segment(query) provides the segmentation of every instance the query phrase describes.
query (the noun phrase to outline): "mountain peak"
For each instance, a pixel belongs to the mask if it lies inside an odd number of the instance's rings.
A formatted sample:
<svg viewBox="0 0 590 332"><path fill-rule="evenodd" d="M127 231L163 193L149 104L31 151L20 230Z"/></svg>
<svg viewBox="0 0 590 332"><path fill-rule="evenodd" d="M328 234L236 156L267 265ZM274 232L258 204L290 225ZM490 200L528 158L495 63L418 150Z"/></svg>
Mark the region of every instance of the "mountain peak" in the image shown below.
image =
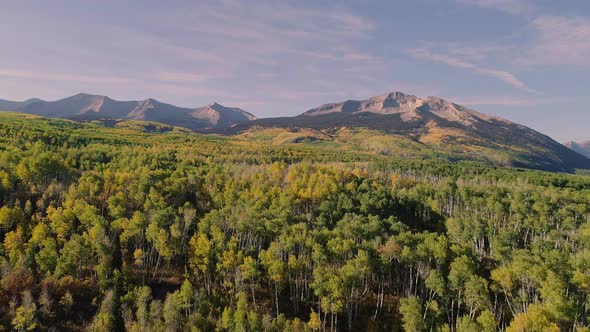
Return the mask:
<svg viewBox="0 0 590 332"><path fill-rule="evenodd" d="M402 92L395 91L386 94L377 96L361 101L347 101L339 103L334 103L326 104L303 113L304 116L315 116L333 113L352 114L369 113L383 115L397 115L402 122L414 122L421 121L425 123L432 121L447 121L468 127L473 127L482 121L499 121L507 123L509 122L506 120L485 115L435 96L430 96L424 99L410 94L406 94Z"/></svg>
<svg viewBox="0 0 590 332"><path fill-rule="evenodd" d="M148 105L162 104L164 104L159 101L153 98L150 98L143 100L141 103Z"/></svg>
<svg viewBox="0 0 590 332"><path fill-rule="evenodd" d="M69 97L63 99L74 98L80 98L97 97L105 97L100 95L95 95L82 92L81 92Z"/></svg>
<svg viewBox="0 0 590 332"><path fill-rule="evenodd" d="M435 96L429 96L425 99L428 101L442 103L449 103L449 104L451 103L439 97Z"/></svg>
<svg viewBox="0 0 590 332"><path fill-rule="evenodd" d="M386 115L398 114L403 121L412 121L420 118L420 114L426 110L430 110L435 108L424 104L431 103L439 104L439 108L447 104L451 104L445 102L440 99L422 99L414 95L407 94L398 91L394 91L386 94L373 97L366 100L358 101L349 101L337 103L326 104L314 109L307 111L302 115L311 116L333 113L344 113L348 114L365 113L370 113Z"/></svg>
<svg viewBox="0 0 590 332"><path fill-rule="evenodd" d="M216 111L222 111L232 109L236 109L238 108L234 108L223 106L224 105L217 103L219 102L214 102L208 106L210 108Z"/></svg>
<svg viewBox="0 0 590 332"><path fill-rule="evenodd" d="M217 127L228 127L239 123L251 121L257 119L254 115L239 108L233 107L227 107L215 102L207 106L195 109L192 113L195 117L209 121Z"/></svg>
<svg viewBox="0 0 590 332"><path fill-rule="evenodd" d="M420 99L414 95L412 95L397 91L395 91L387 94L386 95L387 98L394 99Z"/></svg>

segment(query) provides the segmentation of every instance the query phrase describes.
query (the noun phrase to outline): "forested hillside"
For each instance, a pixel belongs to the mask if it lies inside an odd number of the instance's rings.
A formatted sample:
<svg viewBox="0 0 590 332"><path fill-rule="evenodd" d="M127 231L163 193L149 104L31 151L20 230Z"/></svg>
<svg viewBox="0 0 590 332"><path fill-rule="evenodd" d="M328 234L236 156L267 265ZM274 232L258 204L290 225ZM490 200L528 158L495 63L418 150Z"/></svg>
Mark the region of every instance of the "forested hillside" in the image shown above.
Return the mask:
<svg viewBox="0 0 590 332"><path fill-rule="evenodd" d="M33 331L363 331L590 331L590 177L487 166L476 162L449 162L435 157L424 161L344 149L334 145L269 144L265 141L196 134L172 126L136 121L121 121L80 123L40 118L22 114L0 113L0 330Z"/></svg>

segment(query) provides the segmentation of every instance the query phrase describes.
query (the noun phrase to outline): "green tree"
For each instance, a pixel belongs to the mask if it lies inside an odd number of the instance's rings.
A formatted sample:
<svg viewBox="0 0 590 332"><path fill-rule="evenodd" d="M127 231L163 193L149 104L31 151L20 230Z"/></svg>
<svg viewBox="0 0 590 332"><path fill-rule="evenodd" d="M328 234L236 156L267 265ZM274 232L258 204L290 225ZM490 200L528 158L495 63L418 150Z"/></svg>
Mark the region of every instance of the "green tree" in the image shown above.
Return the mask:
<svg viewBox="0 0 590 332"><path fill-rule="evenodd" d="M165 324L166 324L166 328L172 331L175 331L181 328L183 324L183 306L182 299L179 292L175 292L173 293L169 293L166 298L163 307L163 311L162 311Z"/></svg>
<svg viewBox="0 0 590 332"><path fill-rule="evenodd" d="M245 292L241 292L238 294L238 298L236 310L234 314L234 331L239 332L245 332L249 330L248 325L248 305L247 296Z"/></svg>
<svg viewBox="0 0 590 332"><path fill-rule="evenodd" d="M16 309L15 317L12 321L13 328L17 331L32 331L36 330L38 326L37 315L37 307L32 296L30 291L24 291L22 295L22 302L20 306Z"/></svg>
<svg viewBox="0 0 590 332"><path fill-rule="evenodd" d="M422 308L419 299L416 297L408 297L406 298L400 298L400 304L399 311L402 316L403 326L404 330L410 332L420 332L425 329L424 322L422 316Z"/></svg>

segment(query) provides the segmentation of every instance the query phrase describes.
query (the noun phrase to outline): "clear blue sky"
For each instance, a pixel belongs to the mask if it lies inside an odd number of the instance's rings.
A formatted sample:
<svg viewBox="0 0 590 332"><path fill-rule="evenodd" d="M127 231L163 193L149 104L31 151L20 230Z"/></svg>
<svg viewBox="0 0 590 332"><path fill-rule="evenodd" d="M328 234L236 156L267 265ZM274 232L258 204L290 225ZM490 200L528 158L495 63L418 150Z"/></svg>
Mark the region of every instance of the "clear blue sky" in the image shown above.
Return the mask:
<svg viewBox="0 0 590 332"><path fill-rule="evenodd" d="M561 141L590 140L590 0L469 0L327 1L321 0L273 1L239 0L217 1L33 1L5 1L0 4L0 98L18 100L34 97L52 100L82 92L107 95L119 100L156 99L181 106L197 107L217 101L228 106L241 107L261 117L294 115L323 103L366 98L391 91L400 91L424 97L434 95L530 126Z"/></svg>

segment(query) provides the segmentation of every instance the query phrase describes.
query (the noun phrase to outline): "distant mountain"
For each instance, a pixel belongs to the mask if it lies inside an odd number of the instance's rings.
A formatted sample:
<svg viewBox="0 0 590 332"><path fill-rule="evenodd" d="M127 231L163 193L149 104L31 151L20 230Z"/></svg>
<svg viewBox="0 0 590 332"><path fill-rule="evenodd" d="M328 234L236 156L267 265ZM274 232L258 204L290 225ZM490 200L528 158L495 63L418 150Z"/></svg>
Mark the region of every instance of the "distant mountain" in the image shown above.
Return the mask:
<svg viewBox="0 0 590 332"><path fill-rule="evenodd" d="M590 158L590 141L576 142L571 141L569 142L564 143L564 145L573 150L589 158Z"/></svg>
<svg viewBox="0 0 590 332"><path fill-rule="evenodd" d="M302 116L314 116L338 113L345 114L360 114L367 113L385 115L394 115L398 116L402 123L412 123L443 119L459 125L473 128L483 120L487 122L492 121L500 122L505 124L510 122L500 118L492 117L444 100L437 97L428 97L424 100L413 95L407 95L400 92L393 92L388 94L370 98L371 99L360 101L350 100L340 103L326 104L303 113Z"/></svg>
<svg viewBox="0 0 590 332"><path fill-rule="evenodd" d="M311 140L329 140L331 136L337 141L342 128L364 128L412 140L436 151L443 152L453 158L484 160L500 165L534 168L555 171L572 171L576 168L590 168L590 159L583 156L567 148L549 137L522 125L500 118L486 115L457 104L435 97L421 98L399 92L395 92L361 101L353 100L322 105L295 117L261 119L237 125L225 130L229 133L244 133L263 130L267 128L284 128L294 131L305 128L321 132Z"/></svg>
<svg viewBox="0 0 590 332"><path fill-rule="evenodd" d="M32 100L20 103L6 101L0 105L0 109L15 111L49 117L65 118L80 121L104 119L130 119L159 122L175 126L180 126L194 130L199 130L226 127L256 119L254 115L238 108L229 108L216 103L208 106L197 108L185 108L163 103L153 99L149 99L141 101L117 101L105 96L81 93L70 97L54 101Z"/></svg>
<svg viewBox="0 0 590 332"><path fill-rule="evenodd" d="M21 102L17 101L12 101L0 99L0 110L15 110L17 109L25 106L32 103L42 101L41 99L36 98L32 98Z"/></svg>
<svg viewBox="0 0 590 332"><path fill-rule="evenodd" d="M214 102L214 104L196 109L192 112L192 115L200 119L206 120L218 127L228 127L238 123L241 123L256 120L255 116L239 108L226 107Z"/></svg>

